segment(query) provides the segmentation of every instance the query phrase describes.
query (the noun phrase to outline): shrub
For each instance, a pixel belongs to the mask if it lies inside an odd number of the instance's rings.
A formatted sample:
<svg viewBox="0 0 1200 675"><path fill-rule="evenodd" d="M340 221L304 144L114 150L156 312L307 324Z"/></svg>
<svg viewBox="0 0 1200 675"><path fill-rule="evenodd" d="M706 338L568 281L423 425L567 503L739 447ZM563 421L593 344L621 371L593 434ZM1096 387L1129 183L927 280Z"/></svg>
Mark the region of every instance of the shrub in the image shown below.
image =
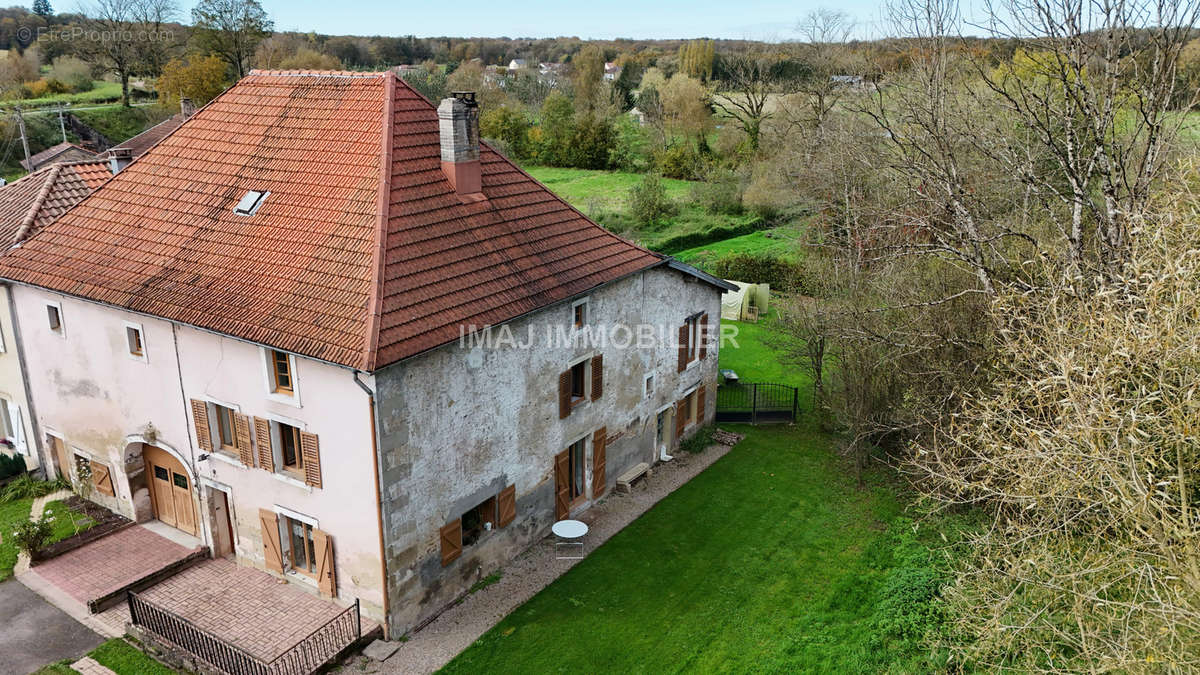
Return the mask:
<svg viewBox="0 0 1200 675"><path fill-rule="evenodd" d="M50 77L64 83L74 92L85 92L94 89L94 83L89 65L80 59L68 56L64 56L54 60L50 73Z"/></svg>
<svg viewBox="0 0 1200 675"><path fill-rule="evenodd" d="M709 425L701 428L688 438L682 441L679 445L679 449L690 454L698 454L704 451L708 447L713 444L713 426Z"/></svg>
<svg viewBox="0 0 1200 675"><path fill-rule="evenodd" d="M603 117L589 116L577 121L571 144L569 156L574 167L586 169L605 169L609 167L610 154L615 138L615 131L610 120Z"/></svg>
<svg viewBox="0 0 1200 675"><path fill-rule="evenodd" d="M630 190L630 212L638 223L647 226L656 224L677 213L677 207L668 197L660 176L656 174L648 174Z"/></svg>
<svg viewBox="0 0 1200 675"><path fill-rule="evenodd" d="M710 214L719 215L739 215L744 212L742 197L745 188L742 179L735 172L726 170L712 170L708 174L705 181L695 184L691 189L690 195L693 202L698 204Z"/></svg>
<svg viewBox="0 0 1200 675"><path fill-rule="evenodd" d="M773 289L806 295L818 294L818 286L810 281L806 266L768 254L730 253L701 263L705 270L722 278L754 283L768 283Z"/></svg>
<svg viewBox="0 0 1200 675"><path fill-rule="evenodd" d="M680 143L660 153L655 158L655 163L658 170L663 176L680 179L693 180L702 175L705 165L703 158L688 143Z"/></svg>
<svg viewBox="0 0 1200 675"><path fill-rule="evenodd" d="M38 553L51 537L53 528L51 522L48 518L41 518L36 520L30 519L19 524L12 534L13 538L19 549L32 557Z"/></svg>
<svg viewBox="0 0 1200 675"><path fill-rule="evenodd" d="M60 490L70 489L70 483L62 478L52 481L40 481L29 475L24 475L9 483L0 493L0 503L6 503L22 499L41 497Z"/></svg>
<svg viewBox="0 0 1200 675"><path fill-rule="evenodd" d="M27 469L24 457L19 455L12 455L0 454L0 479L2 479L26 473Z"/></svg>
<svg viewBox="0 0 1200 675"><path fill-rule="evenodd" d="M530 124L528 117L521 111L503 105L484 110L480 117L480 132L483 137L498 140L507 151L506 155L516 160L524 160L529 158L528 132Z"/></svg>

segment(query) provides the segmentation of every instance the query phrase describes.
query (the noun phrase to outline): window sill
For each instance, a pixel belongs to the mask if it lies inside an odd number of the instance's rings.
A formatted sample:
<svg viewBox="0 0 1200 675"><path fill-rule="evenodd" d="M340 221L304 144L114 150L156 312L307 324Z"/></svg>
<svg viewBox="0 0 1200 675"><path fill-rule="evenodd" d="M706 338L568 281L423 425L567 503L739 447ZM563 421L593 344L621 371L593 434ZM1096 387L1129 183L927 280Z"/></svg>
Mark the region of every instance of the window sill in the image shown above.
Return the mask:
<svg viewBox="0 0 1200 675"><path fill-rule="evenodd" d="M239 458L235 457L221 451L214 451L209 453L209 457L238 467L247 468L240 460Z"/></svg>
<svg viewBox="0 0 1200 675"><path fill-rule="evenodd" d="M273 472L269 475L280 481L311 493L313 489L310 485L287 474L277 472Z"/></svg>
<svg viewBox="0 0 1200 675"><path fill-rule="evenodd" d="M293 407L300 408L302 407L298 399L294 394L290 395L274 392L270 392L266 395L268 400L288 405Z"/></svg>
<svg viewBox="0 0 1200 675"><path fill-rule="evenodd" d="M311 586L316 589L318 586L315 576L310 576L309 574L292 569L289 569L284 572L284 576L290 581L293 580L301 582Z"/></svg>

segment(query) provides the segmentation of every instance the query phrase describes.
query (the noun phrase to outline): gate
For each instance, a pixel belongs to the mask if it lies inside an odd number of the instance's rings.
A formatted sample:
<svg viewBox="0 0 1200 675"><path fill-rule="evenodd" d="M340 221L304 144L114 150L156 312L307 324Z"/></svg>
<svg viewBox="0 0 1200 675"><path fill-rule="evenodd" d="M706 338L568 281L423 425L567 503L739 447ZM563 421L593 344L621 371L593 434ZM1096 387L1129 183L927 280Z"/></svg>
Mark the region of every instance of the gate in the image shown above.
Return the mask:
<svg viewBox="0 0 1200 675"><path fill-rule="evenodd" d="M787 385L772 383L746 383L739 382L723 384L717 388L716 422L743 422L753 424L779 422L794 422L798 414L798 388Z"/></svg>

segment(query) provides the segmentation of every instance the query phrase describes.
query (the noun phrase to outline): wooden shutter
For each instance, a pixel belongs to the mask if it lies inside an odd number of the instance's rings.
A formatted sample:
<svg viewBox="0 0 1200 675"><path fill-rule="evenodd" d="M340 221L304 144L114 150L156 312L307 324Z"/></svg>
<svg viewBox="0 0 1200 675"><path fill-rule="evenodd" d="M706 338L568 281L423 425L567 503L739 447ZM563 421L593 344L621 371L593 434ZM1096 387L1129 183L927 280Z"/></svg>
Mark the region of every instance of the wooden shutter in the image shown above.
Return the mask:
<svg viewBox="0 0 1200 675"><path fill-rule="evenodd" d="M679 329L678 340L679 340L678 353L678 372L682 372L687 368L690 333L689 326L686 321Z"/></svg>
<svg viewBox="0 0 1200 675"><path fill-rule="evenodd" d="M322 486L318 435L306 432L300 432L300 441L303 458L303 465L305 476L305 483L314 487L321 488Z"/></svg>
<svg viewBox="0 0 1200 675"><path fill-rule="evenodd" d="M700 334L698 350L699 358L704 359L707 353L707 348L709 328L709 315L706 313L700 317Z"/></svg>
<svg viewBox="0 0 1200 675"><path fill-rule="evenodd" d="M606 426L594 431L593 440L592 498L597 499L606 492L606 445L607 435Z"/></svg>
<svg viewBox="0 0 1200 675"><path fill-rule="evenodd" d="M498 510L499 515L498 522L498 526L502 528L511 523L516 518L515 489L515 483L503 489L499 494L497 498Z"/></svg>
<svg viewBox="0 0 1200 675"><path fill-rule="evenodd" d="M591 367L591 400L597 400L603 395L603 356L598 354L592 358Z"/></svg>
<svg viewBox="0 0 1200 675"><path fill-rule="evenodd" d="M264 562L268 570L283 573L281 546L279 535L278 517L273 511L266 509L259 509L260 517L261 533L264 551Z"/></svg>
<svg viewBox="0 0 1200 675"><path fill-rule="evenodd" d="M686 425L686 416L687 398L677 401L675 413L675 439L677 443L681 439Z"/></svg>
<svg viewBox="0 0 1200 675"><path fill-rule="evenodd" d="M555 456L554 461L555 487L555 514L556 520L562 520L568 517L570 508L569 449Z"/></svg>
<svg viewBox="0 0 1200 675"><path fill-rule="evenodd" d="M106 465L90 459L91 480L94 487L101 493L111 496L115 495L109 467Z"/></svg>
<svg viewBox="0 0 1200 675"><path fill-rule="evenodd" d="M441 528L440 533L442 564L444 567L459 557L462 552L462 529L461 517Z"/></svg>
<svg viewBox="0 0 1200 675"><path fill-rule="evenodd" d="M255 432L259 463L259 467L271 472L275 472L273 457L273 451L271 442L270 421L255 416L254 421Z"/></svg>
<svg viewBox="0 0 1200 675"><path fill-rule="evenodd" d="M571 396L572 374L570 369L560 374L559 381L559 409L560 419L564 419L569 416L571 409Z"/></svg>
<svg viewBox="0 0 1200 675"><path fill-rule="evenodd" d="M706 385L699 388L696 393L697 401L697 412L696 419L698 424L703 424L705 420L705 411L707 391L707 385Z"/></svg>
<svg viewBox="0 0 1200 675"><path fill-rule="evenodd" d="M236 445L239 453L240 460L245 466L254 467L254 455L251 440L251 422L248 416L235 413L234 417Z"/></svg>
<svg viewBox="0 0 1200 675"><path fill-rule="evenodd" d="M192 411L196 433L197 443L202 450L211 453L213 449L207 406L205 402L192 398L191 403Z"/></svg>
<svg viewBox="0 0 1200 675"><path fill-rule="evenodd" d="M320 594L330 597L336 597L336 581L332 537L322 530L314 528L312 532L316 561L316 578Z"/></svg>

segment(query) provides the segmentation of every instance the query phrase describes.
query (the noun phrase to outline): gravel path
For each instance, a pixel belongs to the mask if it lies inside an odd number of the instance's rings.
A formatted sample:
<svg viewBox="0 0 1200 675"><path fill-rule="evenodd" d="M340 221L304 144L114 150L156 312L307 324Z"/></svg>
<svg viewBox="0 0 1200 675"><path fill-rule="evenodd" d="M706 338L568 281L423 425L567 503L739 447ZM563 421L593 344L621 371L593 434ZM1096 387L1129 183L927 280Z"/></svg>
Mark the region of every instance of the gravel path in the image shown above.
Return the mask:
<svg viewBox="0 0 1200 675"><path fill-rule="evenodd" d="M534 544L504 567L499 581L471 595L413 635L385 662L376 662L360 656L345 669L349 672L384 673L431 673L442 667L507 615L576 564L579 560L559 560L555 558L553 537L549 536ZM677 454L672 462L655 465L653 474L638 481L629 495L615 491L579 517L589 528L584 551L589 554L663 498L704 470L730 450L730 446L714 445L698 455Z"/></svg>

